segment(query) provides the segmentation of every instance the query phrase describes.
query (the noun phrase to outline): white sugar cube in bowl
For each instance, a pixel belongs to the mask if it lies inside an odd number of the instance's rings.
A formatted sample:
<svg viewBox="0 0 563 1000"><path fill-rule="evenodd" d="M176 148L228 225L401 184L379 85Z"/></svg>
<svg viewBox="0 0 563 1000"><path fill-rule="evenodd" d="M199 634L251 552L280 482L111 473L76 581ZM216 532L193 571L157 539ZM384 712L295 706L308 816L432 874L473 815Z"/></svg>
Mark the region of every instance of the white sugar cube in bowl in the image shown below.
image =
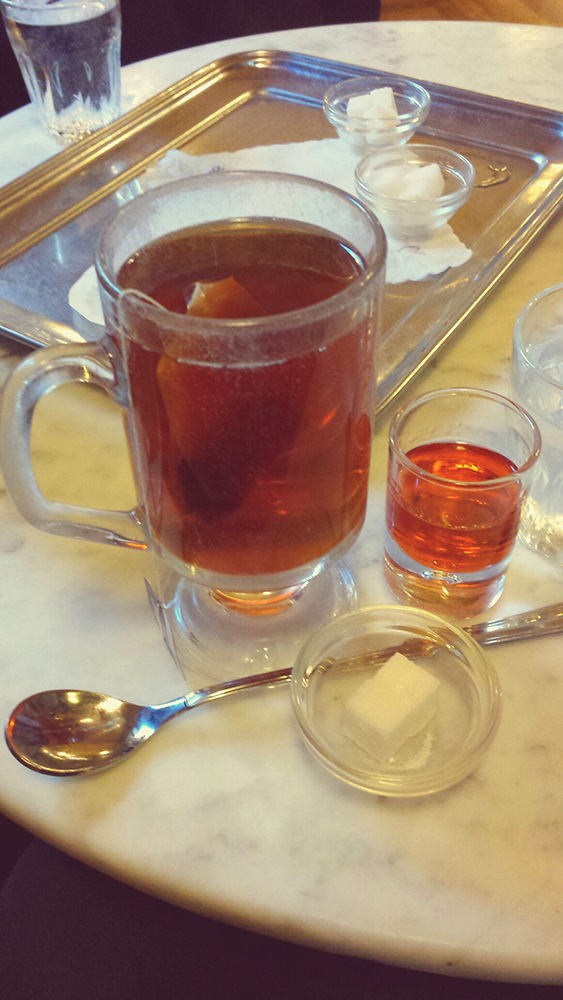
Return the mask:
<svg viewBox="0 0 563 1000"><path fill-rule="evenodd" d="M377 760L385 762L391 759L410 738L419 734L429 723L437 710L440 681L435 677L397 651L377 671L374 675L363 682L353 693L347 702L344 710L343 731L346 736Z"/></svg>
<svg viewBox="0 0 563 1000"><path fill-rule="evenodd" d="M363 609L337 618L312 635L299 653L292 675L292 705L303 741L315 760L335 777L361 790L391 797L417 797L441 791L459 782L475 769L494 736L502 713L499 681L483 650L466 632L435 614L415 608L390 605Z"/></svg>
<svg viewBox="0 0 563 1000"><path fill-rule="evenodd" d="M413 81L390 74L382 74L366 76L343 81L329 88L324 97L323 108L325 115L340 136L361 156L372 150L385 148L406 142L425 121L430 109L430 97L426 89Z"/></svg>
<svg viewBox="0 0 563 1000"><path fill-rule="evenodd" d="M473 165L462 155L452 150L435 145L410 143L405 146L370 154L360 161L355 170L355 184L358 197L372 209L388 235L407 242L420 242L430 238L435 231L445 224L470 197L475 177Z"/></svg>

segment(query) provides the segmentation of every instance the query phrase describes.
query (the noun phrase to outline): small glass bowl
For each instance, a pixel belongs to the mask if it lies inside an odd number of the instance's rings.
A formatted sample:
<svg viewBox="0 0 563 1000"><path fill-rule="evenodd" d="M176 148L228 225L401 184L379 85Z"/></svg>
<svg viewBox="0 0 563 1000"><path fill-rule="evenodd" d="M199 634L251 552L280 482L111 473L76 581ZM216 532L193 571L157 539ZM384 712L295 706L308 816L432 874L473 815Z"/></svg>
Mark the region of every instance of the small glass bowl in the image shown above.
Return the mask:
<svg viewBox="0 0 563 1000"><path fill-rule="evenodd" d="M310 638L301 651L293 671L291 686L293 709L305 743L314 757L333 775L357 788L388 797L417 797L439 792L459 782L473 771L497 731L501 713L501 693L498 678L479 645L463 630L430 612L399 606L378 606L354 612L333 620ZM378 761L348 739L342 732L344 707L355 689L375 674L377 668L397 650L440 680L437 712L424 730L410 738L388 763Z"/></svg>
<svg viewBox="0 0 563 1000"><path fill-rule="evenodd" d="M452 150L437 146L424 144L410 144L406 146L368 155L356 166L355 177L356 191L360 200L374 212L387 234L401 240L420 241L429 238L436 229L445 224L469 198L474 184L475 172L473 165L463 156ZM435 163L439 166L445 181L444 193L439 197L417 200L408 200L381 194L372 189L381 170L417 163L428 164Z"/></svg>
<svg viewBox="0 0 563 1000"><path fill-rule="evenodd" d="M358 154L364 155L371 150L397 145L406 142L424 122L430 110L430 95L423 87L405 78L382 74L346 80L329 88L324 97L323 108L326 117L336 130L339 136L352 146ZM398 123L392 127L381 128L381 119L373 119L347 116L347 106L349 98L370 93L374 88L390 87L393 91L399 117Z"/></svg>

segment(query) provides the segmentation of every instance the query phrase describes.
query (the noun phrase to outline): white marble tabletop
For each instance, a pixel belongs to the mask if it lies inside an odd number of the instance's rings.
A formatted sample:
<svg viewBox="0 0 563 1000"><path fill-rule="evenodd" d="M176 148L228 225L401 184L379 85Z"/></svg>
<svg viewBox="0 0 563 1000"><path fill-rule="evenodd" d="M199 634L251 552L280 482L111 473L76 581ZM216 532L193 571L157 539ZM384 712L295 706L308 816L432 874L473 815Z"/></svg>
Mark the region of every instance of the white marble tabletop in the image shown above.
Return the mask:
<svg viewBox="0 0 563 1000"><path fill-rule="evenodd" d="M291 940L454 975L534 982L563 982L563 636L492 648L489 655L501 678L506 708L497 738L472 776L450 791L427 799L392 801L366 795L333 779L307 754L293 721L286 687L232 698L172 723L136 756L120 767L90 778L49 779L25 770L0 746L0 806L9 816L69 853L145 890L189 908ZM141 703L162 701L182 694L186 684L168 657L147 606L143 582L143 554L45 535L26 525L3 490L0 494L0 717L32 691L53 687L91 688ZM318 28L229 41L161 57L123 70L126 102L139 101L220 55L261 46L319 55L562 110L561 63L563 29L478 23L403 22ZM89 505L128 507L134 498L120 418L111 401L78 386L53 393L40 404L34 439L35 462L42 487L49 495ZM449 346L419 378L412 391L461 384L506 389L513 321L530 296L561 279L563 224L556 218ZM385 475L386 425L381 420L375 442L368 521L349 560L359 576L362 603L390 602L381 572L382 502ZM518 545L496 613L500 615L563 600L562 570ZM0 121L0 183L4 183L57 151L25 107ZM4 373L14 364L19 350L3 344L1 366Z"/></svg>

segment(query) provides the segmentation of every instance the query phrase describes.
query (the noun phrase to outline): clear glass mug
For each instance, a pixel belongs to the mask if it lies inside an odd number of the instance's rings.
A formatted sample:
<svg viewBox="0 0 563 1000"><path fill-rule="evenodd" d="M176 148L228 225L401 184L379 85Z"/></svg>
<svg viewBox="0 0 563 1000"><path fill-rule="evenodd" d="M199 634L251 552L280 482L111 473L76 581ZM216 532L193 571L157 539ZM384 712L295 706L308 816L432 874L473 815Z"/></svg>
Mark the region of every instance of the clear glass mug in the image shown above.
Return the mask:
<svg viewBox="0 0 563 1000"><path fill-rule="evenodd" d="M332 615L354 607L354 583L340 561L360 531L365 514L373 411L374 365L385 258L385 237L371 213L347 194L313 180L272 173L244 172L214 174L165 185L128 203L106 228L96 262L107 332L104 342L38 351L26 359L11 377L4 392L0 444L5 483L25 519L46 531L114 544L152 549L154 572L149 592L170 650L183 670L218 678L279 665L279 658L294 654L303 638ZM30 464L29 438L33 410L40 396L63 381L90 381L106 389L123 409L139 503L132 512L90 510L48 501L40 492ZM348 284L340 276L337 293L286 312L230 320L205 316L207 297L230 288L231 277L217 281L209 261L230 248L238 267L246 258L253 269L258 255L265 269L243 279L259 295L273 244L288 263L334 275L352 269ZM204 276L194 290L178 263L177 232L185 230L197 241L183 250ZM200 315L172 312L179 286L204 303ZM149 291L171 307L167 309L147 295ZM251 234L246 247L237 241Z"/></svg>

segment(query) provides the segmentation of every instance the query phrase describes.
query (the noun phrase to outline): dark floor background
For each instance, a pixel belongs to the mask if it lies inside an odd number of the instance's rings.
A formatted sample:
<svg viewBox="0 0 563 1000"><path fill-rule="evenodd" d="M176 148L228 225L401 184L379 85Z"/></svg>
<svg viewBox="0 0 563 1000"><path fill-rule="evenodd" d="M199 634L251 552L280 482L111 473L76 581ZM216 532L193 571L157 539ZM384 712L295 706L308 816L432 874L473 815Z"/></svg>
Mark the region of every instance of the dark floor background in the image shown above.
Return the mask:
<svg viewBox="0 0 563 1000"><path fill-rule="evenodd" d="M25 848L32 840L32 835L27 832L0 813L0 890L12 868L14 864Z"/></svg>
<svg viewBox="0 0 563 1000"><path fill-rule="evenodd" d="M3 23L0 26L0 117L28 102L29 98L15 58L10 46Z"/></svg>

